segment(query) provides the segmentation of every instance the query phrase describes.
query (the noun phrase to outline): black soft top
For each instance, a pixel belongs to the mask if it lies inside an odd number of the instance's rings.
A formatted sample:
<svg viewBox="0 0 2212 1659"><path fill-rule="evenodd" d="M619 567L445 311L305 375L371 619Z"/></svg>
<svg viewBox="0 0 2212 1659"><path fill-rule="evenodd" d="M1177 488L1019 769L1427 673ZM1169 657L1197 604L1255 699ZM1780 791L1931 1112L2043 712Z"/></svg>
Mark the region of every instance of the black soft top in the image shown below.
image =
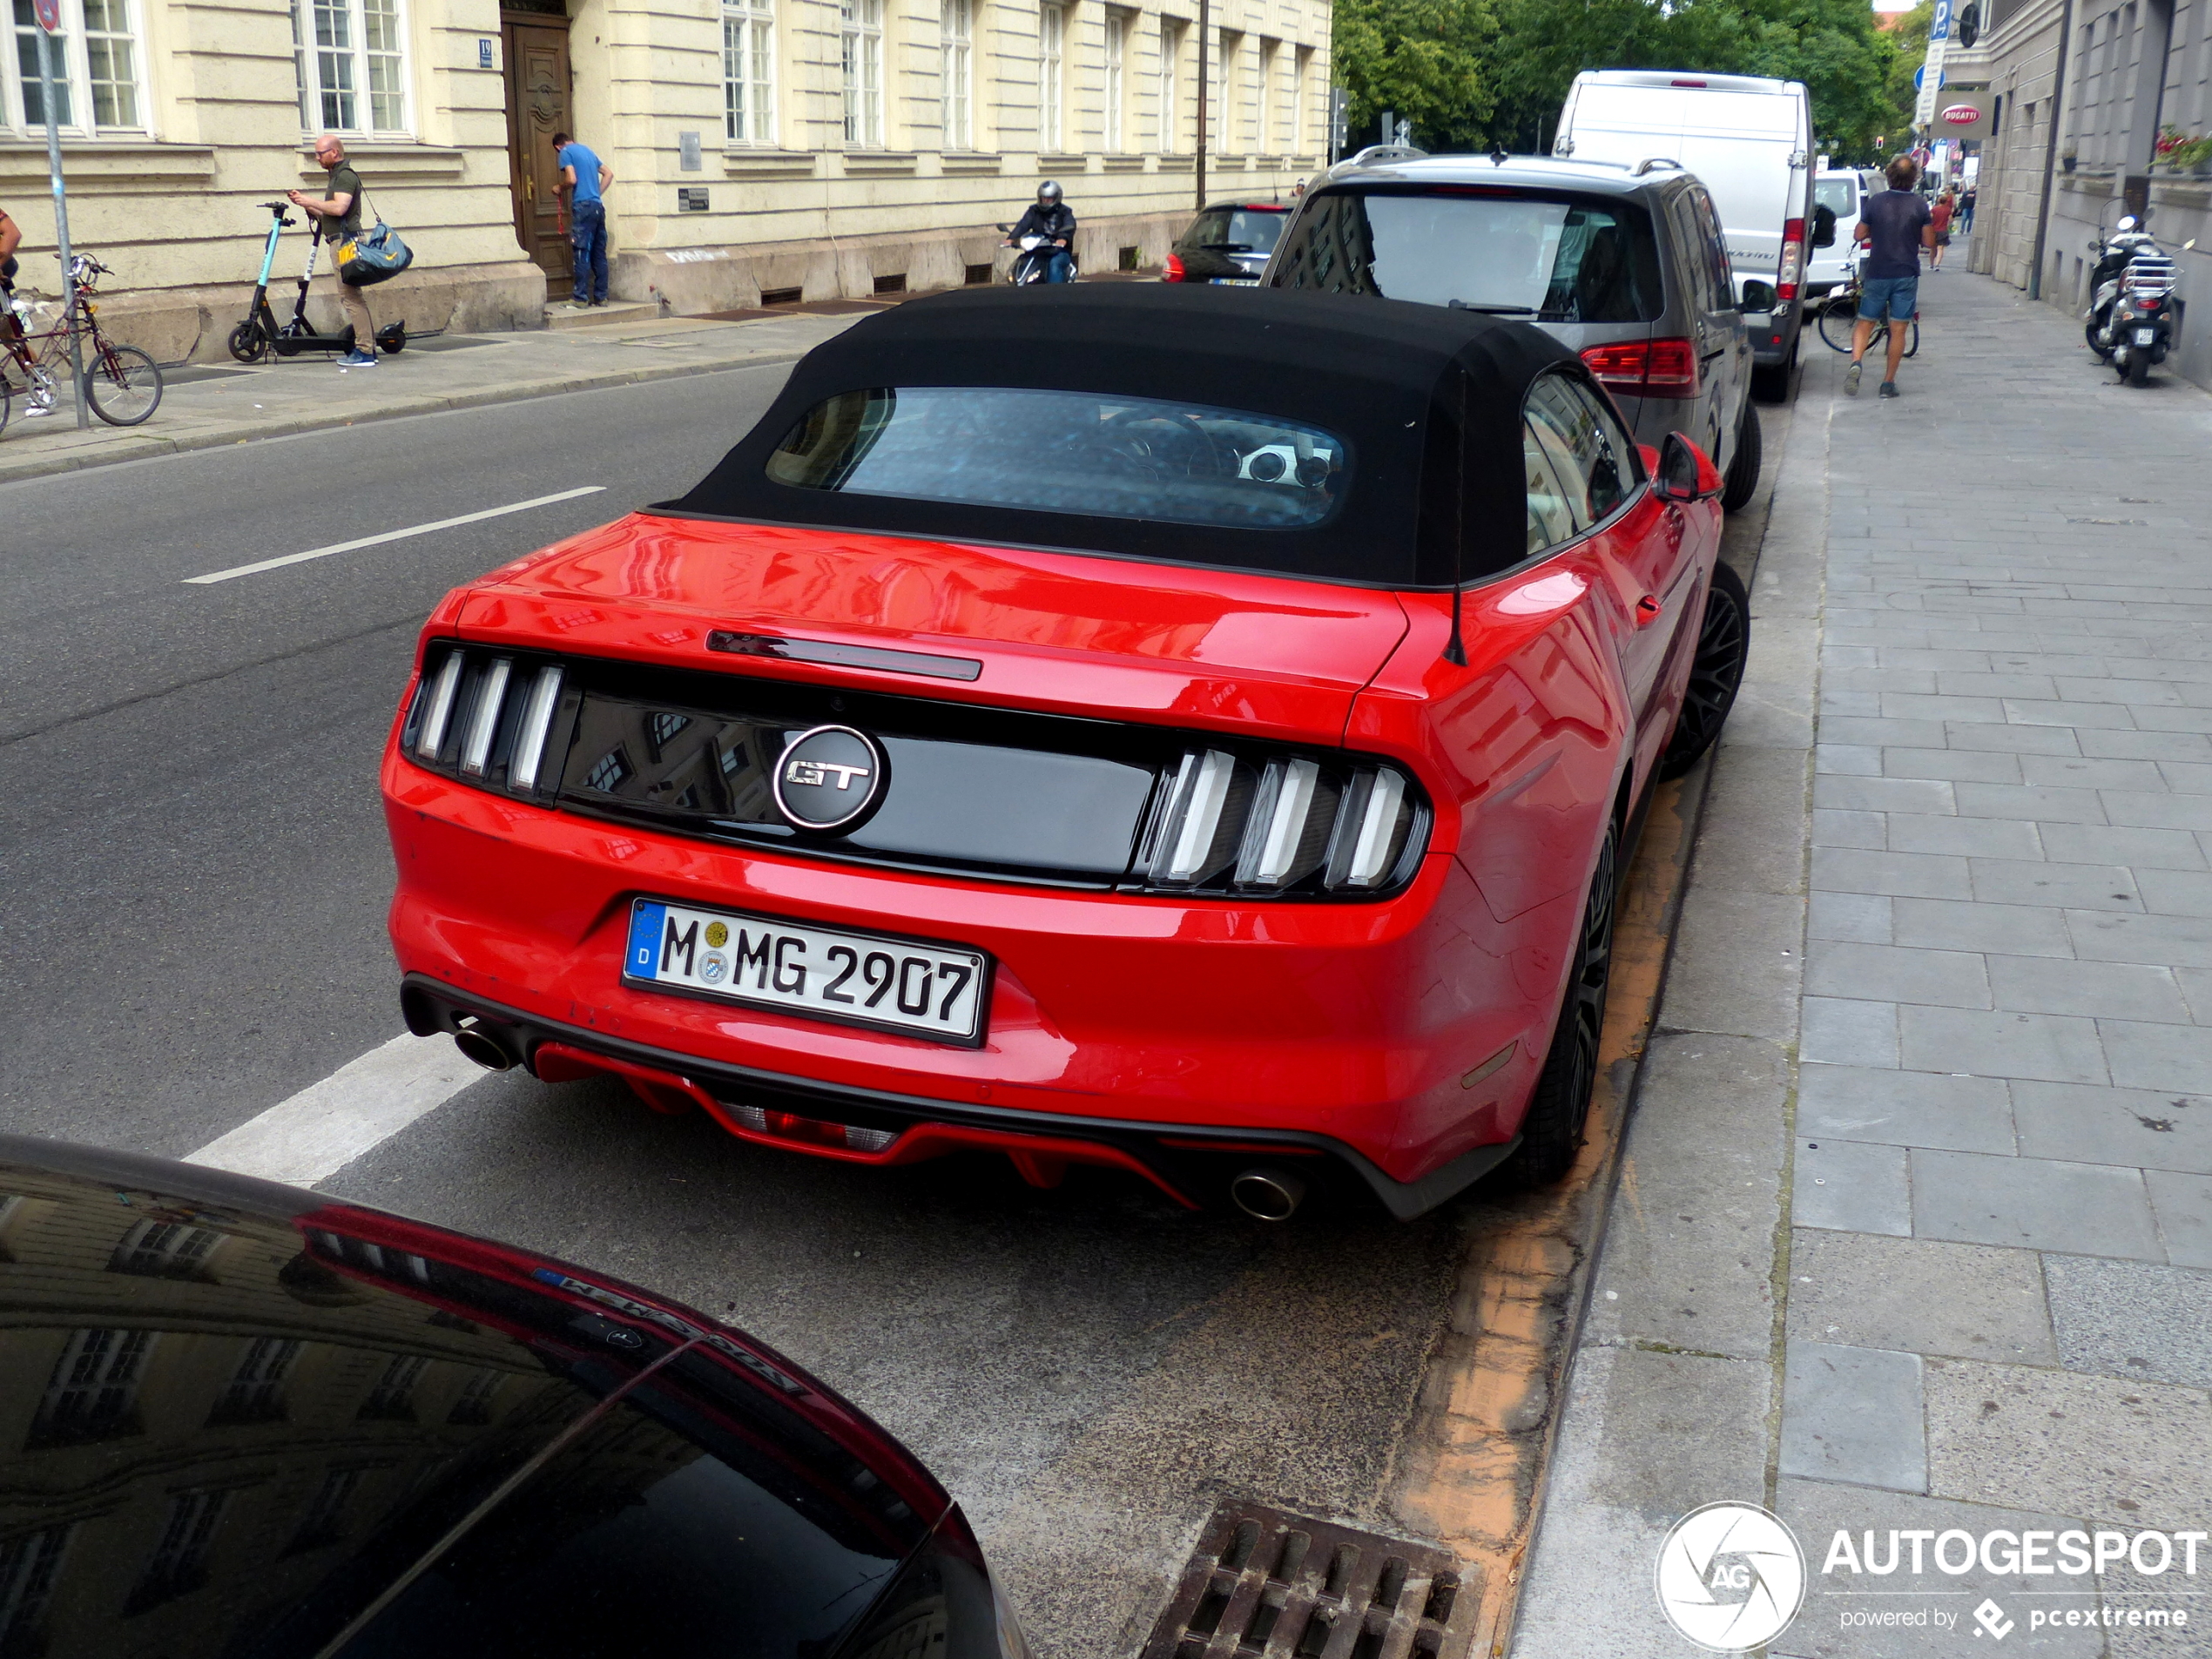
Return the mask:
<svg viewBox="0 0 2212 1659"><path fill-rule="evenodd" d="M1580 360L1543 332L1525 323L1420 304L1285 291L1158 284L1100 283L954 292L907 302L867 319L806 354L762 420L690 494L647 509L660 514L1029 545L1393 587L1435 587L1520 563L1526 545L1526 499L1520 421L1528 384L1548 370L1588 381ZM881 388L981 386L1101 393L1203 404L1305 423L1339 435L1351 453L1350 484L1341 508L1307 529L1232 528L808 489L772 481L765 462L808 412L835 395Z"/></svg>

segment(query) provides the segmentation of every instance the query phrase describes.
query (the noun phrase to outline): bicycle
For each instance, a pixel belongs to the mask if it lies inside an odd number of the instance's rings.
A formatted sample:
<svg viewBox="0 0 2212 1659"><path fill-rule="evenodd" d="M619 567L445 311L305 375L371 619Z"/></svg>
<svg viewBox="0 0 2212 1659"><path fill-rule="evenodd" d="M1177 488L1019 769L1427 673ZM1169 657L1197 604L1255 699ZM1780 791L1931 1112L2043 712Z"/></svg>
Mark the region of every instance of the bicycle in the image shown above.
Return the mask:
<svg viewBox="0 0 2212 1659"><path fill-rule="evenodd" d="M1817 328L1822 341L1838 353L1847 354L1852 350L1862 282L1856 261L1848 269L1844 281L1824 300L1817 320ZM1878 356L1877 347L1885 347L1892 320L1885 317L1877 322L1869 341L1866 355ZM1917 308L1907 327L1905 358L1916 356L1920 339Z"/></svg>
<svg viewBox="0 0 2212 1659"><path fill-rule="evenodd" d="M149 419L160 402L164 386L159 365L144 350L111 342L97 321L96 280L112 272L91 255L79 253L71 258L72 300L54 327L34 334L26 327L26 309L15 299L12 286L0 281L0 430L6 425L12 393L5 370L11 365L23 376L25 394L35 412L51 413L57 406L59 384L65 374L72 341L79 342L84 371L78 391L93 414L108 425L132 428Z"/></svg>

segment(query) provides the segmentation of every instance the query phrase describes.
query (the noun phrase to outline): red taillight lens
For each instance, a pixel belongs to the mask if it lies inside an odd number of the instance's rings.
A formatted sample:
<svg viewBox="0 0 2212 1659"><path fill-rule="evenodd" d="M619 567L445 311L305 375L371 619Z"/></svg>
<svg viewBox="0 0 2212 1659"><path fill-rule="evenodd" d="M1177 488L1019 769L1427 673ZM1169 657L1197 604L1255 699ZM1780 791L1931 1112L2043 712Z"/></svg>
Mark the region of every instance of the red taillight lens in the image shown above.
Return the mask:
<svg viewBox="0 0 2212 1659"><path fill-rule="evenodd" d="M1697 361L1691 341L1682 337L1647 341L1627 341L1589 347L1581 356L1599 382L1622 395L1641 396L1689 397L1697 393Z"/></svg>
<svg viewBox="0 0 2212 1659"><path fill-rule="evenodd" d="M1805 221L1800 218L1786 220L1777 284L1778 298L1786 302L1797 299L1803 273L1805 242Z"/></svg>
<svg viewBox="0 0 2212 1659"><path fill-rule="evenodd" d="M2146 312L2157 310L2162 302L2157 298L2146 297L2137 302L2139 308Z"/></svg>
<svg viewBox="0 0 2212 1659"><path fill-rule="evenodd" d="M799 1143L867 1152L882 1151L897 1139L896 1132L842 1124L740 1103L732 1108L738 1120L752 1131Z"/></svg>
<svg viewBox="0 0 2212 1659"><path fill-rule="evenodd" d="M1166 257L1163 280L1169 282L1182 282L1187 280L1184 263L1177 254L1170 253Z"/></svg>

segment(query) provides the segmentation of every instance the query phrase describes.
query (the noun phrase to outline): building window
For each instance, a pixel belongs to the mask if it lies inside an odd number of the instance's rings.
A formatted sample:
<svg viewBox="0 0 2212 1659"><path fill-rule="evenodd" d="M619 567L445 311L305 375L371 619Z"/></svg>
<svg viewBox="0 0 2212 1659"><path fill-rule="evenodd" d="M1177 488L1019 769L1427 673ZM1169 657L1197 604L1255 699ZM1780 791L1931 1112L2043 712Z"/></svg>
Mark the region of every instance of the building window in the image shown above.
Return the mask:
<svg viewBox="0 0 2212 1659"><path fill-rule="evenodd" d="M1278 78L1280 43L1264 39L1259 45L1257 78L1249 90L1248 105L1250 146L1256 152L1265 152L1271 149L1271 129L1270 122L1271 106Z"/></svg>
<svg viewBox="0 0 2212 1659"><path fill-rule="evenodd" d="M63 32L51 40L57 125L75 132L144 131L144 99L138 77L142 58L131 0L62 0ZM6 78L14 87L0 86L0 125L17 112L23 129L44 129L47 117L41 92L38 37L32 0L12 0L16 46Z"/></svg>
<svg viewBox="0 0 2212 1659"><path fill-rule="evenodd" d="M414 1391L428 1364L428 1357L394 1355L356 1415L360 1420L410 1422L415 1421Z"/></svg>
<svg viewBox="0 0 2212 1659"><path fill-rule="evenodd" d="M357 1467L329 1469L308 1505L284 1553L288 1555L322 1548L344 1537L346 1512L361 1482L362 1470Z"/></svg>
<svg viewBox="0 0 2212 1659"><path fill-rule="evenodd" d="M54 1368L32 1426L30 1443L41 1447L87 1441L138 1432L137 1395L154 1338L153 1332L111 1328L79 1329L71 1335Z"/></svg>
<svg viewBox="0 0 2212 1659"><path fill-rule="evenodd" d="M1238 134L1236 114L1228 105L1235 93L1238 61L1244 38L1241 33L1224 30L1219 34L1218 49L1211 71L1207 125L1212 148L1219 154L1232 153Z"/></svg>
<svg viewBox="0 0 2212 1659"><path fill-rule="evenodd" d="M408 128L403 31L398 0L291 0L295 68L301 105L303 130L318 132L406 134Z"/></svg>
<svg viewBox="0 0 2212 1659"><path fill-rule="evenodd" d="M773 20L768 0L723 0L723 69L725 100L725 138L732 144L769 145L774 142L772 98L774 51Z"/></svg>
<svg viewBox="0 0 2212 1659"><path fill-rule="evenodd" d="M109 1271L143 1277L187 1278L205 1277L207 1262L226 1235L213 1230L146 1219L133 1225L118 1244L109 1262Z"/></svg>
<svg viewBox="0 0 2212 1659"><path fill-rule="evenodd" d="M1186 25L1163 18L1160 21L1157 97L1158 151L1163 154L1176 154L1179 146L1183 81L1181 62Z"/></svg>
<svg viewBox="0 0 2212 1659"><path fill-rule="evenodd" d="M139 1613L199 1588L206 1581L207 1560L215 1531L230 1494L229 1491L187 1490L173 1496L162 1534L125 1605L125 1615Z"/></svg>
<svg viewBox="0 0 2212 1659"><path fill-rule="evenodd" d="M1284 114L1285 151L1291 153L1303 152L1306 143L1306 106L1312 48L1298 48L1295 52L1291 67Z"/></svg>
<svg viewBox="0 0 2212 1659"><path fill-rule="evenodd" d="M973 0L942 0L941 17L941 81L942 146L946 151L966 151L973 149L972 91Z"/></svg>
<svg viewBox="0 0 2212 1659"><path fill-rule="evenodd" d="M1119 153L1126 151L1125 75L1129 25L1126 13L1110 10L1106 16L1104 44L1105 97L1103 147L1108 152Z"/></svg>
<svg viewBox="0 0 2212 1659"><path fill-rule="evenodd" d="M882 0L842 0L843 138L847 147L879 147L882 142Z"/></svg>
<svg viewBox="0 0 2212 1659"><path fill-rule="evenodd" d="M493 1399L504 1377L498 1370L486 1368L469 1379L450 1409L447 1420L450 1426L488 1426L493 1420Z"/></svg>
<svg viewBox="0 0 2212 1659"><path fill-rule="evenodd" d="M212 1409L208 1421L212 1426L281 1422L286 1419L283 1383L304 1345L299 1340L265 1337L251 1339L235 1372Z"/></svg>
<svg viewBox="0 0 2212 1659"><path fill-rule="evenodd" d="M1058 154L1063 148L1063 81L1066 9L1059 4L1044 4L1040 9L1038 78L1038 145L1041 152Z"/></svg>
<svg viewBox="0 0 2212 1659"><path fill-rule="evenodd" d="M42 1626L71 1527L66 1525L0 1540L0 1653L37 1651L37 1637Z"/></svg>

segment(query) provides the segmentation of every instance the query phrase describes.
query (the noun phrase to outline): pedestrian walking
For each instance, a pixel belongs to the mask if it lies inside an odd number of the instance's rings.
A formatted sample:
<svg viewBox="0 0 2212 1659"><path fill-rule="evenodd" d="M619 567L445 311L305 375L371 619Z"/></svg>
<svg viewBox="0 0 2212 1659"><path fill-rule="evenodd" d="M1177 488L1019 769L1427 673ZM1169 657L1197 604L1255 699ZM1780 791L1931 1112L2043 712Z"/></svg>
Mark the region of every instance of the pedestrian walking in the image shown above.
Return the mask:
<svg viewBox="0 0 2212 1659"><path fill-rule="evenodd" d="M1939 271L1951 239L1951 226L1956 212L1957 194L1955 189L1947 187L1930 208L1930 221L1934 238L1930 250L1932 271Z"/></svg>
<svg viewBox="0 0 2212 1659"><path fill-rule="evenodd" d="M556 132L553 138L565 195L574 260L573 306L579 307L604 306L609 296L609 271L604 190L614 179L613 173L593 152L565 132Z"/></svg>
<svg viewBox="0 0 2212 1659"><path fill-rule="evenodd" d="M1888 320L1885 375L1878 392L1885 399L1900 395L1895 380L1905 352L1907 327L1917 312L1917 286L1921 251L1934 246L1931 206L1914 190L1920 167L1910 156L1898 156L1885 171L1888 188L1865 199L1854 240L1867 246L1851 363L1844 378L1845 395L1856 396L1860 386L1864 356L1878 323Z"/></svg>
<svg viewBox="0 0 2212 1659"><path fill-rule="evenodd" d="M1958 223L1960 233L1971 235L1973 231L1977 193L1977 187L1970 185L1959 197Z"/></svg>
<svg viewBox="0 0 2212 1659"><path fill-rule="evenodd" d="M327 134L317 139L314 153L318 164L328 169L325 196L317 199L296 189L287 192L288 200L320 220L324 245L334 253L339 245L361 229L362 185L359 175L347 158L343 143L337 137ZM347 281L339 274L339 294L341 309L354 329L354 349L338 360L341 368L374 367L378 361L373 320L361 287Z"/></svg>
<svg viewBox="0 0 2212 1659"><path fill-rule="evenodd" d="M3 207L0 207L0 280L9 280L14 277L18 267L15 254L22 240L20 226L11 219Z"/></svg>

